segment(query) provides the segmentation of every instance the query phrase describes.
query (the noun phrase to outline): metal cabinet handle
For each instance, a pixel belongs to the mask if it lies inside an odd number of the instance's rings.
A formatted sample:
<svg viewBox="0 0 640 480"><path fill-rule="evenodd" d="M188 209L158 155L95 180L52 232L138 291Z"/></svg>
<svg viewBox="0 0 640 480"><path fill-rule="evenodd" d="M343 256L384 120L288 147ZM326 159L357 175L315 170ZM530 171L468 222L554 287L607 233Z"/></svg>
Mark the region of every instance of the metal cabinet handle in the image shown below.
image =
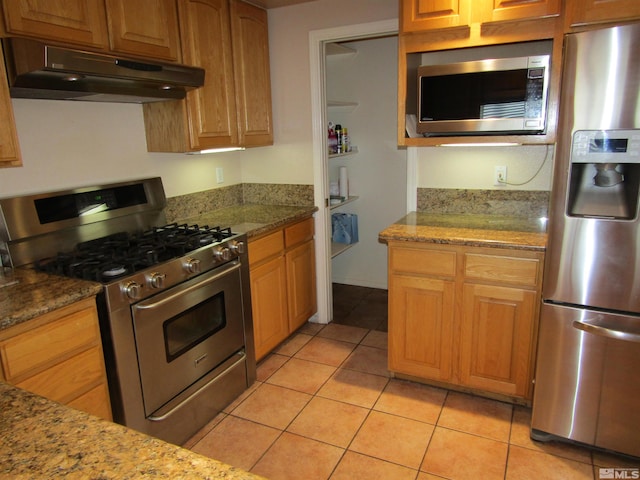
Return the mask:
<svg viewBox="0 0 640 480"><path fill-rule="evenodd" d="M241 264L238 262L233 262L224 267L223 269L210 271L215 274L207 278L203 278L200 282L183 289L180 289L166 296L159 295L157 300L153 297L137 304L132 307L136 310L150 310L164 306L176 300L176 298L187 293L204 287L218 280L228 273L235 271L241 268Z"/></svg>
<svg viewBox="0 0 640 480"><path fill-rule="evenodd" d="M598 316L598 317L585 320L587 321L573 321L572 326L577 329L593 334L604 337L609 338L640 343L640 333L633 332L615 329L604 325L602 321L602 317Z"/></svg>

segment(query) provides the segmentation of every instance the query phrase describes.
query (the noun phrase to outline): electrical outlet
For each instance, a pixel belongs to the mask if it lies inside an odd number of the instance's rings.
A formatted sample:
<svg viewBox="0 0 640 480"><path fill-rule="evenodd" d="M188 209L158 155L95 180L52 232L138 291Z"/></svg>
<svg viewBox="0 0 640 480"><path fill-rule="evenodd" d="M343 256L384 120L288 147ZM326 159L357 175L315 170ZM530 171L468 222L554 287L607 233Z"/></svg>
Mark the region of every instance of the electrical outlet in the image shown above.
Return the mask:
<svg viewBox="0 0 640 480"><path fill-rule="evenodd" d="M505 186L507 181L507 167L505 166L495 166L494 173L494 185L497 186Z"/></svg>
<svg viewBox="0 0 640 480"><path fill-rule="evenodd" d="M224 181L223 168L221 167L217 167L216 170L216 180L218 184L223 183Z"/></svg>

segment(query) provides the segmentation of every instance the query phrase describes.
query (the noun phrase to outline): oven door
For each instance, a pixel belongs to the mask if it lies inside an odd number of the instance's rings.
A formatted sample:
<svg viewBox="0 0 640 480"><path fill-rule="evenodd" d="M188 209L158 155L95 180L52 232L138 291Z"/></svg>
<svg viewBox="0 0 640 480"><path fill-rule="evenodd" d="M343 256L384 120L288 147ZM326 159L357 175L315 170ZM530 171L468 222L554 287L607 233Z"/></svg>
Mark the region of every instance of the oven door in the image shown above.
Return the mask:
<svg viewBox="0 0 640 480"><path fill-rule="evenodd" d="M145 413L149 416L181 392L244 347L243 310L242 306L240 262L232 262L131 306L141 380Z"/></svg>

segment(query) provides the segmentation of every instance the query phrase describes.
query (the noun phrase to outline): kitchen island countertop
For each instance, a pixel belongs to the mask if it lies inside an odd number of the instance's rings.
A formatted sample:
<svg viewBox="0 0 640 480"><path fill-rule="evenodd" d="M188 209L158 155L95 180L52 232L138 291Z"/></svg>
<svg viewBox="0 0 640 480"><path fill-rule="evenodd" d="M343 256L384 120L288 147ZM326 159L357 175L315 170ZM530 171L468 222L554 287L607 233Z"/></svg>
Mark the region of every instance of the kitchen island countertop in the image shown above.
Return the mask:
<svg viewBox="0 0 640 480"><path fill-rule="evenodd" d="M0 478L33 478L42 479L75 478L111 479L199 479L256 480L260 477L223 463L194 453L124 427L92 416L0 382Z"/></svg>
<svg viewBox="0 0 640 480"><path fill-rule="evenodd" d="M379 240L384 243L391 241L406 241L487 247L486 246L538 251L545 251L547 239L546 228L546 219L540 218L519 217L492 215L438 214L411 212L379 233Z"/></svg>

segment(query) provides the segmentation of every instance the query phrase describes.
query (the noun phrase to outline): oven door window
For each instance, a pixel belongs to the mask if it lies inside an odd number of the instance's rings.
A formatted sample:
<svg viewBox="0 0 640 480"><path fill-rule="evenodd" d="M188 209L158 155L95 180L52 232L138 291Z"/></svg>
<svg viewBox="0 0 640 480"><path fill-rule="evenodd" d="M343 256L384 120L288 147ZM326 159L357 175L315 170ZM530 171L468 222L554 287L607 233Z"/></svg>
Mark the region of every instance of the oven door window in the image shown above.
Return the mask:
<svg viewBox="0 0 640 480"><path fill-rule="evenodd" d="M224 292L220 292L213 297L164 322L165 351L167 362L172 361L224 328L227 324L225 310Z"/></svg>

